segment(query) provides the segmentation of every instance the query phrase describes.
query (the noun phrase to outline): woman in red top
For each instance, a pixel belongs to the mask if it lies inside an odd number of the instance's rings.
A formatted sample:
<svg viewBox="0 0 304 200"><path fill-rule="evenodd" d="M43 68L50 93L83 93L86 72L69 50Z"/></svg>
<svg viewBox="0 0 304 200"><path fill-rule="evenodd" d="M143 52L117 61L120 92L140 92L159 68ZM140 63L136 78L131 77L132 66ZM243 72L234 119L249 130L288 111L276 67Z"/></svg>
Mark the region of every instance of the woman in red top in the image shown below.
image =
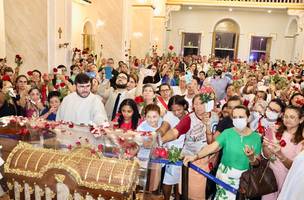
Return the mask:
<svg viewBox="0 0 304 200"><path fill-rule="evenodd" d="M130 130L136 130L137 127L139 123L140 117L136 102L132 99L124 99L120 105L119 110L116 116L113 120L113 121L115 124L114 128L119 128L125 130L125 131Z"/></svg>

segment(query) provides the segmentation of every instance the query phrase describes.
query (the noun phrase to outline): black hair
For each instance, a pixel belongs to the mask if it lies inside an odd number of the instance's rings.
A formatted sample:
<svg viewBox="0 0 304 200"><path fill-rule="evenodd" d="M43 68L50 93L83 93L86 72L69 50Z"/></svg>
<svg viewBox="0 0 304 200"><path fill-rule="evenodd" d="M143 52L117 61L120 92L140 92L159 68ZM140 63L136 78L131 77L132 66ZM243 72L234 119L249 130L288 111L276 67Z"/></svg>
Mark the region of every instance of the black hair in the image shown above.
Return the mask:
<svg viewBox="0 0 304 200"><path fill-rule="evenodd" d="M42 74L39 70L36 69L32 71L32 73L37 72L41 78Z"/></svg>
<svg viewBox="0 0 304 200"><path fill-rule="evenodd" d="M119 128L120 128L124 121L124 118L122 114L122 108L125 106L130 106L133 111L132 120L132 129L135 131L138 125L139 120L141 116L140 116L136 102L132 99L125 99L125 101L124 99L120 105L118 112L120 114L118 120L118 124Z"/></svg>
<svg viewBox="0 0 304 200"><path fill-rule="evenodd" d="M299 144L304 139L303 137L303 133L302 135L303 131L304 123L302 123L304 122L300 123L294 135L294 142L295 144ZM304 113L303 114L303 109L300 108L292 105L290 105L286 107L284 112L286 112L286 110L291 109L297 112L300 120L302 118ZM278 130L279 135L280 134L284 134L282 133L288 128L283 124L285 123L282 123Z"/></svg>
<svg viewBox="0 0 304 200"><path fill-rule="evenodd" d="M232 109L232 112L237 109L241 109L245 110L247 117L251 116L250 115L250 112L248 108L249 107L247 107L243 105L239 105L235 107Z"/></svg>
<svg viewBox="0 0 304 200"><path fill-rule="evenodd" d="M56 97L58 97L60 100L60 92L58 91L50 91L48 95L48 102L50 102L51 98Z"/></svg>
<svg viewBox="0 0 304 200"><path fill-rule="evenodd" d="M67 69L65 65L58 65L57 69L63 69L61 68Z"/></svg>
<svg viewBox="0 0 304 200"><path fill-rule="evenodd" d="M25 78L27 81L28 83L28 78L24 75L21 75L17 76L17 77L15 81L15 85L19 80L21 78Z"/></svg>
<svg viewBox="0 0 304 200"><path fill-rule="evenodd" d="M231 97L230 97L227 102L227 106L229 102L232 101L239 101L241 105L242 103L242 101L239 96L235 95Z"/></svg>
<svg viewBox="0 0 304 200"><path fill-rule="evenodd" d="M1 91L3 87L3 82L1 78L0 80L0 87Z"/></svg>
<svg viewBox="0 0 304 200"><path fill-rule="evenodd" d="M291 103L294 97L295 98L296 96L300 96L304 97L304 95L300 93L295 93L290 97L289 104L290 105L292 105L292 103Z"/></svg>
<svg viewBox="0 0 304 200"><path fill-rule="evenodd" d="M281 110L281 112L284 112L285 110L286 105L281 99L277 98L276 98L274 99L273 99L270 101L268 105L273 102L280 106Z"/></svg>
<svg viewBox="0 0 304 200"><path fill-rule="evenodd" d="M193 80L196 80L198 85L200 83L200 79L196 76L192 76Z"/></svg>
<svg viewBox="0 0 304 200"><path fill-rule="evenodd" d="M172 111L172 106L174 105L178 105L183 106L185 110L188 110L189 107L189 103L186 101L184 97L179 95L174 95L176 96L173 96L169 99L168 106L169 111Z"/></svg>
<svg viewBox="0 0 304 200"><path fill-rule="evenodd" d="M90 78L87 74L83 73L79 73L75 78L75 85L78 84L83 84L90 83Z"/></svg>
<svg viewBox="0 0 304 200"><path fill-rule="evenodd" d="M153 89L154 93L155 93L154 89L152 85L153 84L145 84L142 88L142 94L146 87L147 88L149 87Z"/></svg>
<svg viewBox="0 0 304 200"><path fill-rule="evenodd" d="M161 87L164 86L168 86L171 91L171 87L170 84L166 83L162 83L158 88L159 88L159 93L161 91Z"/></svg>
<svg viewBox="0 0 304 200"><path fill-rule="evenodd" d="M228 89L231 85L233 88L233 84L228 84L225 89L226 93Z"/></svg>
<svg viewBox="0 0 304 200"><path fill-rule="evenodd" d="M10 67L5 67L3 72L6 73L6 72L10 72L14 73L13 69Z"/></svg>
<svg viewBox="0 0 304 200"><path fill-rule="evenodd" d="M32 87L28 92L29 95L33 90L38 90L41 96L41 91L39 90L40 89L36 87Z"/></svg>

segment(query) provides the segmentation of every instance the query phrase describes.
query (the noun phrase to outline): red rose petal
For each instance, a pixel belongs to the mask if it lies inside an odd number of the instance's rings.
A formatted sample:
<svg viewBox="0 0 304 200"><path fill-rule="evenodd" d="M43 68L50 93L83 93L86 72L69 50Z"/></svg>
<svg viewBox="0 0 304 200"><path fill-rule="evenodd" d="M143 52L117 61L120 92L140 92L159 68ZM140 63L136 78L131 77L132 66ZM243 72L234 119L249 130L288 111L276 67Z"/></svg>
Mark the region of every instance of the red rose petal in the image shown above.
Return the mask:
<svg viewBox="0 0 304 200"><path fill-rule="evenodd" d="M279 143L281 147L285 147L286 145L286 144L285 140L281 140Z"/></svg>

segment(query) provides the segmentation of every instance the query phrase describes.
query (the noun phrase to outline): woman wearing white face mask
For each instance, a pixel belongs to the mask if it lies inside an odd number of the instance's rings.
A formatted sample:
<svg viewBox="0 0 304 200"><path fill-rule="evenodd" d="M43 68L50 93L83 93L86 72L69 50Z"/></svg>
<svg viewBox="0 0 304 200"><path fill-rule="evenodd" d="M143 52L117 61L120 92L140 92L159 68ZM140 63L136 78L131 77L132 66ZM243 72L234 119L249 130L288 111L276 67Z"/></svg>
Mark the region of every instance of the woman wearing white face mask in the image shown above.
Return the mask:
<svg viewBox="0 0 304 200"><path fill-rule="evenodd" d="M282 114L284 111L286 104L279 99L274 99L270 101L267 107L265 112L265 116L259 121L257 131L258 132L262 135L268 135L274 133L278 127L276 126L280 124L282 120L281 119Z"/></svg>
<svg viewBox="0 0 304 200"><path fill-rule="evenodd" d="M248 108L241 106L237 106L232 110L233 123L234 127L226 130L219 135L213 143L204 148L197 154L193 156L187 156L183 159L185 164L206 156L222 149L223 149L223 153L221 161L217 173L217 177L235 188L239 188L239 181L241 174L245 171L249 169L250 165L258 165L258 158L261 152L261 138L259 134L251 130L248 126L248 119L250 114ZM222 199L233 200L237 197L231 192L227 191L221 187L217 186L217 191L215 199Z"/></svg>

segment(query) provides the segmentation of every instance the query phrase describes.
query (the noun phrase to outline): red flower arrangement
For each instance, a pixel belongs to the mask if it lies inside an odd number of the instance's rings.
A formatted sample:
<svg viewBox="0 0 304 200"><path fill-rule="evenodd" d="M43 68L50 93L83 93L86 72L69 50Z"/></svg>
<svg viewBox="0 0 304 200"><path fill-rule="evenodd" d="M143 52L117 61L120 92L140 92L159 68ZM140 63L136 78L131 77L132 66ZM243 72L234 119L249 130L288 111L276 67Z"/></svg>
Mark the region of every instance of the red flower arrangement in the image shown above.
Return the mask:
<svg viewBox="0 0 304 200"><path fill-rule="evenodd" d="M140 105L144 104L144 100L142 96L137 96L136 98L135 96L134 102L135 100L136 104Z"/></svg>
<svg viewBox="0 0 304 200"><path fill-rule="evenodd" d="M174 47L173 45L169 45L168 49L171 51L175 48Z"/></svg>
<svg viewBox="0 0 304 200"><path fill-rule="evenodd" d="M53 68L53 72L56 73L58 72L58 69L57 68Z"/></svg>
<svg viewBox="0 0 304 200"><path fill-rule="evenodd" d="M58 90L60 86L57 84L53 87L57 90Z"/></svg>

